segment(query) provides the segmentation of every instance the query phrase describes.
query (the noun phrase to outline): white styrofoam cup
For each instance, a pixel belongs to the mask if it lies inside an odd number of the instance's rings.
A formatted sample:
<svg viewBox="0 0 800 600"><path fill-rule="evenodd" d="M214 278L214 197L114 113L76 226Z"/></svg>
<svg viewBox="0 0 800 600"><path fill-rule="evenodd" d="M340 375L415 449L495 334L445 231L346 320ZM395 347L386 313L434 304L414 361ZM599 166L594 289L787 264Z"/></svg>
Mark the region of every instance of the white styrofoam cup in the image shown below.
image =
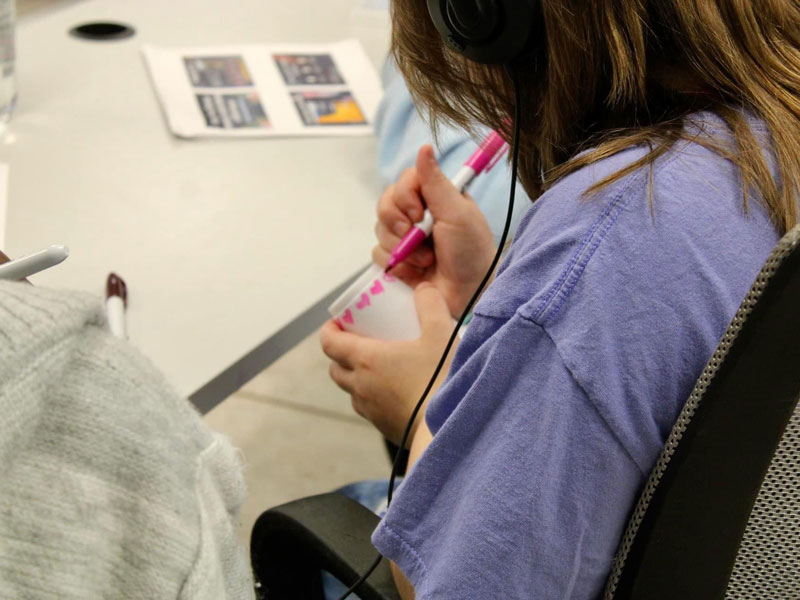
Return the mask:
<svg viewBox="0 0 800 600"><path fill-rule="evenodd" d="M368 337L390 341L412 340L420 337L421 330L416 310L413 289L390 273L386 274L380 266L373 264L328 308L329 312L343 330Z"/></svg>

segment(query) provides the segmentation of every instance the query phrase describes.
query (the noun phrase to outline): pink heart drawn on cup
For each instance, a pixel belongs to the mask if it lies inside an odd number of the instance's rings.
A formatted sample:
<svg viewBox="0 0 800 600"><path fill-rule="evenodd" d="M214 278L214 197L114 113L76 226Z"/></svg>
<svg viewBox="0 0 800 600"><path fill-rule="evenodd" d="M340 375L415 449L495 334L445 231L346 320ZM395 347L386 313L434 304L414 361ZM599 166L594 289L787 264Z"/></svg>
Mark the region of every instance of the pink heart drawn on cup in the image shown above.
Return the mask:
<svg viewBox="0 0 800 600"><path fill-rule="evenodd" d="M352 315L352 311L348 308L343 315L342 317L342 321L349 324L353 324L354 320Z"/></svg>
<svg viewBox="0 0 800 600"><path fill-rule="evenodd" d="M388 282L395 282L397 279L392 274L388 273L384 273L383 275L383 279Z"/></svg>
<svg viewBox="0 0 800 600"><path fill-rule="evenodd" d="M367 307L371 304L369 297L367 293L363 293L361 297L361 300L356 304L357 309L362 310Z"/></svg>
<svg viewBox="0 0 800 600"><path fill-rule="evenodd" d="M384 288L380 281L376 279L373 285L370 289L370 293L373 295L377 295L383 292Z"/></svg>

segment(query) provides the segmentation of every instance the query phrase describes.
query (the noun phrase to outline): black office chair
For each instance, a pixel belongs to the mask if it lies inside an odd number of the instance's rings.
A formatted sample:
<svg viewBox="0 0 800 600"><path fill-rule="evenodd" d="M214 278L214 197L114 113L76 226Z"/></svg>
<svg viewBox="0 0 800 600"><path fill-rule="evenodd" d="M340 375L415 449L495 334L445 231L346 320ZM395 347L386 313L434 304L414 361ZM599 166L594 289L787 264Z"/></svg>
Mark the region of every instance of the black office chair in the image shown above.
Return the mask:
<svg viewBox="0 0 800 600"><path fill-rule="evenodd" d="M605 590L604 599L693 599L768 600L800 598L800 411L796 410L800 391L800 225L780 240L746 297L684 407L632 513ZM325 569L350 586L365 571L377 554L368 540L379 519L368 510L337 494L324 494L283 505L262 514L252 531L251 554L256 577L269 592L269 599L319 598L319 569ZM381 568L357 592L363 600L398 598L385 560Z"/></svg>

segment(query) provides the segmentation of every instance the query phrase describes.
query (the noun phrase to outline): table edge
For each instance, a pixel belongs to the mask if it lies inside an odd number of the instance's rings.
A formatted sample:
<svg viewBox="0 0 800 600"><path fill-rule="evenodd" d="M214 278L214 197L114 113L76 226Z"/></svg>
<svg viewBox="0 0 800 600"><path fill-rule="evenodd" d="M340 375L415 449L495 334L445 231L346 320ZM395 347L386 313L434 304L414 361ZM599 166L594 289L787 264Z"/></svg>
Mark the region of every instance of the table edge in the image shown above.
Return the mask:
<svg viewBox="0 0 800 600"><path fill-rule="evenodd" d="M322 325L330 316L327 311L328 306L352 284L355 280L367 267L369 263L365 263L357 272L289 323L190 395L189 399L202 415L207 413L273 363Z"/></svg>

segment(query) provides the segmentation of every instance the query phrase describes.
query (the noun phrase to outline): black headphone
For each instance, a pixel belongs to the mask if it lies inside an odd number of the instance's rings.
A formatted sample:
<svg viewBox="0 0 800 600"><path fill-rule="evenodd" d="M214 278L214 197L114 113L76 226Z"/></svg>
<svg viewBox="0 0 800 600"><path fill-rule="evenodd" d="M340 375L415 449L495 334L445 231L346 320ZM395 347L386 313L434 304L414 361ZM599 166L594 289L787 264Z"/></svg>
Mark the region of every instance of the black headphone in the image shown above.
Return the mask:
<svg viewBox="0 0 800 600"><path fill-rule="evenodd" d="M427 0L428 10L436 28L450 47L472 60L481 63L506 64L525 53L531 42L532 32L540 29L534 25L541 17L540 0Z"/></svg>

